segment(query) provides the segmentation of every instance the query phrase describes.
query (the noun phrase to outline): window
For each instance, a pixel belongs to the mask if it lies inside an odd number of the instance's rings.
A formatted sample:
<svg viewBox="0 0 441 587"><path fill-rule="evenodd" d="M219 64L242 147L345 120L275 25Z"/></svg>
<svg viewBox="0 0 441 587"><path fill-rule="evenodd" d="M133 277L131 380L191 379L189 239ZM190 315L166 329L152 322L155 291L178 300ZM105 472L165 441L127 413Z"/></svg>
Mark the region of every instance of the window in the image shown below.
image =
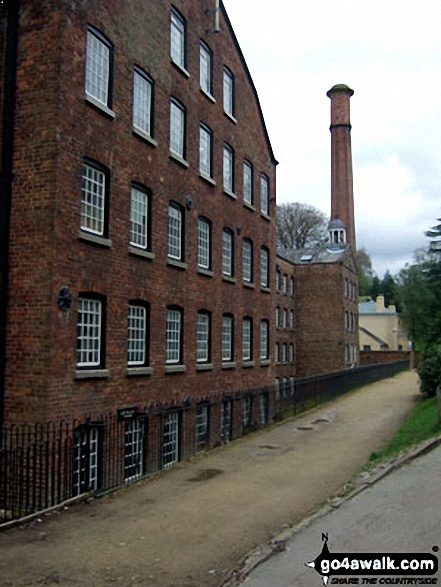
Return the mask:
<svg viewBox="0 0 441 587"><path fill-rule="evenodd" d="M283 343L282 352L282 360L283 364L287 363L287 343Z"/></svg>
<svg viewBox="0 0 441 587"><path fill-rule="evenodd" d="M260 177L260 189L261 211L264 214L269 215L270 210L269 201L269 180L266 175L262 174Z"/></svg>
<svg viewBox="0 0 441 587"><path fill-rule="evenodd" d="M179 461L179 428L180 430L179 413L176 411L172 411L165 414L163 422L162 455L162 464L163 468L168 468L175 464Z"/></svg>
<svg viewBox="0 0 441 587"><path fill-rule="evenodd" d="M107 220L106 216L107 210L108 188L108 173L105 168L91 161L83 162L82 175L81 223L81 229L88 232L101 236L105 236L107 228Z"/></svg>
<svg viewBox="0 0 441 587"><path fill-rule="evenodd" d="M205 269L210 269L211 265L211 225L210 221L203 217L199 217L198 222L197 244L198 256L198 267Z"/></svg>
<svg viewBox="0 0 441 587"><path fill-rule="evenodd" d="M223 104L224 112L230 116L234 118L234 77L231 71L226 67L224 67L223 72Z"/></svg>
<svg viewBox="0 0 441 587"><path fill-rule="evenodd" d="M143 472L143 450L144 422L138 418L125 421L125 431L124 446L125 450L124 459L124 477L126 483L134 480L140 478Z"/></svg>
<svg viewBox="0 0 441 587"><path fill-rule="evenodd" d="M276 328L279 328L280 326L280 308L278 305L275 310L275 324Z"/></svg>
<svg viewBox="0 0 441 587"><path fill-rule="evenodd" d="M277 364L280 363L280 344L278 341L275 345L275 361Z"/></svg>
<svg viewBox="0 0 441 587"><path fill-rule="evenodd" d="M288 277L285 273L283 276L282 283L282 290L285 295L287 292L287 287Z"/></svg>
<svg viewBox="0 0 441 587"><path fill-rule="evenodd" d="M290 294L293 295L294 293L294 277L291 277L290 280Z"/></svg>
<svg viewBox="0 0 441 587"><path fill-rule="evenodd" d="M244 361L252 361L252 319L248 317L243 319L243 334L242 338L243 356Z"/></svg>
<svg viewBox="0 0 441 587"><path fill-rule="evenodd" d="M259 394L260 419L260 422L262 426L267 424L269 421L269 394L266 392Z"/></svg>
<svg viewBox="0 0 441 587"><path fill-rule="evenodd" d="M85 90L87 95L105 107L111 107L111 75L113 55L113 45L98 31L90 27L87 34L86 71Z"/></svg>
<svg viewBox="0 0 441 587"><path fill-rule="evenodd" d="M205 362L209 362L210 358L210 351L211 329L211 317L209 313L205 311L200 311L197 315L197 363Z"/></svg>
<svg viewBox="0 0 441 587"><path fill-rule="evenodd" d="M243 239L243 281L250 283L253 281L253 245L251 240L247 239Z"/></svg>
<svg viewBox="0 0 441 587"><path fill-rule="evenodd" d="M138 187L132 186L131 191L131 203L130 226L130 245L144 249L149 249L150 245L149 240L150 236L149 225L149 197L147 192Z"/></svg>
<svg viewBox="0 0 441 587"><path fill-rule="evenodd" d="M252 396L250 395L246 395L242 400L242 421L243 427L245 430L250 427L251 423L252 411Z"/></svg>
<svg viewBox="0 0 441 587"><path fill-rule="evenodd" d="M151 137L153 133L153 81L144 71L139 68L135 68L134 73L133 102L133 126L147 135Z"/></svg>
<svg viewBox="0 0 441 587"><path fill-rule="evenodd" d="M182 159L185 159L186 152L185 151L185 138L186 116L186 111L183 105L175 99L171 99L170 104L170 152Z"/></svg>
<svg viewBox="0 0 441 587"><path fill-rule="evenodd" d="M289 349L289 359L291 364L295 363L294 362L295 353L294 352L294 345L295 344L291 343Z"/></svg>
<svg viewBox="0 0 441 587"><path fill-rule="evenodd" d="M186 66L186 22L183 17L176 9L172 8L171 11L171 21L170 48L172 61L184 70Z"/></svg>
<svg viewBox="0 0 441 587"><path fill-rule="evenodd" d="M261 280L261 287L269 287L269 251L266 247L262 247L260 253L260 258Z"/></svg>
<svg viewBox="0 0 441 587"><path fill-rule="evenodd" d="M223 444L227 444L232 438L232 427L233 423L232 416L232 400L223 400L221 406L221 439Z"/></svg>
<svg viewBox="0 0 441 587"><path fill-rule="evenodd" d="M279 268L277 266L276 271L276 291L280 291L281 285L281 273Z"/></svg>
<svg viewBox="0 0 441 587"><path fill-rule="evenodd" d="M225 191L232 194L234 193L234 152L231 146L225 143L224 142L223 149L223 186Z"/></svg>
<svg viewBox="0 0 441 587"><path fill-rule="evenodd" d="M173 364L182 363L182 311L180 308L172 307L167 309L166 334L166 363Z"/></svg>
<svg viewBox="0 0 441 587"><path fill-rule="evenodd" d="M178 204L172 202L169 204L168 225L168 257L177 260L183 260L183 237L184 233L183 210Z"/></svg>
<svg viewBox="0 0 441 587"><path fill-rule="evenodd" d="M286 308L284 308L283 311L283 328L287 328L288 324L288 312Z"/></svg>
<svg viewBox="0 0 441 587"><path fill-rule="evenodd" d="M207 94L211 96L212 94L212 52L208 45L202 41L200 41L200 86L203 91Z"/></svg>
<svg viewBox="0 0 441 587"><path fill-rule="evenodd" d="M208 177L212 178L212 133L211 129L207 126L201 122L200 127L200 133L199 156L199 167L200 173Z"/></svg>
<svg viewBox="0 0 441 587"><path fill-rule="evenodd" d="M295 318L294 317L294 310L290 310L290 328L293 329L294 329Z"/></svg>
<svg viewBox="0 0 441 587"><path fill-rule="evenodd" d="M94 297L85 296L78 297L77 348L77 363L78 367L103 367L104 359L104 355L103 351L104 345L103 326L104 322L103 301Z"/></svg>
<svg viewBox="0 0 441 587"><path fill-rule="evenodd" d="M98 489L100 485L101 451L100 452L102 429L88 425L81 425L74 431L73 448L73 469L72 473L73 479L73 495L76 496L89 491Z"/></svg>
<svg viewBox="0 0 441 587"><path fill-rule="evenodd" d="M222 269L223 275L229 276L233 276L234 272L234 238L233 234L231 230L227 228L223 230L222 239Z"/></svg>
<svg viewBox="0 0 441 587"><path fill-rule="evenodd" d="M253 203L253 169L252 165L249 161L245 160L243 166L243 190L244 202L250 205L254 204Z"/></svg>
<svg viewBox="0 0 441 587"><path fill-rule="evenodd" d="M260 357L263 361L269 359L269 322L266 320L262 320L260 326Z"/></svg>
<svg viewBox="0 0 441 587"><path fill-rule="evenodd" d="M222 322L222 361L228 362L233 360L234 352L234 320L233 316L228 314L224 314Z"/></svg>
<svg viewBox="0 0 441 587"><path fill-rule="evenodd" d="M201 404L196 406L196 451L201 451L208 447L209 437L209 406L205 404Z"/></svg>
<svg viewBox="0 0 441 587"><path fill-rule="evenodd" d="M128 365L134 366L137 365L146 365L148 356L147 341L147 308L143 305L134 305L129 305L128 312L128 328L127 351L127 359Z"/></svg>

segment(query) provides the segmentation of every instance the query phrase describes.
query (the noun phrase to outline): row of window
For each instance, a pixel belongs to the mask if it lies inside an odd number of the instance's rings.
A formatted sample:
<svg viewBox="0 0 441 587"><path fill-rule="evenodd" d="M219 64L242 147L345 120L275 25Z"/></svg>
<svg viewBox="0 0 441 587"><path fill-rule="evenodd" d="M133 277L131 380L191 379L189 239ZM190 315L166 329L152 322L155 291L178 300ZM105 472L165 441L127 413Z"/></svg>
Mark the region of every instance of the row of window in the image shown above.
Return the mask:
<svg viewBox="0 0 441 587"><path fill-rule="evenodd" d="M288 281L289 283L289 294L292 295L294 294L294 276L289 277L285 272L282 276L282 273L278 266L276 266L276 272L275 276L276 282L276 291L281 292L288 295Z"/></svg>
<svg viewBox="0 0 441 587"><path fill-rule="evenodd" d="M105 297L94 294L78 296L77 348L77 367L82 368L104 368L105 360ZM133 301L128 305L127 324L127 367L141 367L149 365L149 346L150 338L149 305L141 301ZM183 365L184 358L184 310L174 305L167 309L166 320L166 365ZM202 310L197 313L196 327L197 331L197 363L210 363L212 350L212 317L210 311ZM235 359L235 319L232 314L226 313L222 315L221 341L221 357L223 363L232 363ZM242 340L241 359L246 362L254 359L254 326L252 317L243 317L242 322ZM260 339L258 353L261 360L269 360L269 321L264 319L260 321L259 330Z"/></svg>
<svg viewBox="0 0 441 587"><path fill-rule="evenodd" d="M345 280L345 289L344 294L346 298L356 301L357 299L356 288L356 284L352 281L347 278Z"/></svg>
<svg viewBox="0 0 441 587"><path fill-rule="evenodd" d="M86 80L86 95L94 102L110 110L111 106L111 68L113 60L113 46L96 28L89 27L87 35ZM133 89L133 127L141 135L156 144L153 138L154 88L154 80L143 70L137 66L134 68ZM187 111L182 103L173 96L170 100L170 152L182 162L186 164L187 126ZM213 182L213 147L214 143L213 132L207 124L201 121L199 132L200 136L199 147L199 168L202 176ZM233 147L225 142L222 151L223 184L224 190L234 197L235 183L235 153ZM172 10L172 58L174 62L182 65L183 56L180 48L184 47L182 38L177 38L178 34L185 33L185 24L179 20L179 14ZM211 49L201 41L201 88L210 95L212 60ZM243 164L243 196L246 203L253 207L253 164L246 159ZM229 69L224 68L224 110L232 116L234 101L234 78ZM269 177L262 173L260 177L260 208L263 214L268 215L270 211L269 198Z"/></svg>
<svg viewBox="0 0 441 587"><path fill-rule="evenodd" d="M277 365L281 363L285 364L289 363L294 364L295 358L294 343L289 343L291 344L286 343L280 344L282 343L277 342L275 346L275 361Z"/></svg>
<svg viewBox="0 0 441 587"><path fill-rule="evenodd" d="M81 212L81 230L102 237L108 237L109 233L108 227L109 173L104 167L88 159L83 165ZM152 251L152 230L151 226L152 210L152 196L151 191L137 184L132 184L130 192L130 246L145 251ZM185 261L185 209L178 202L170 201L168 211L168 235L167 254L170 259L177 261ZM212 270L212 224L208 218L200 216L197 222L197 258L198 268ZM230 228L224 228L222 235L222 273L226 276L234 276L234 233ZM252 283L254 279L254 245L252 240L245 237L242 242L243 281ZM269 287L270 260L268 247L262 246L260 250L260 282L263 287Z"/></svg>
<svg viewBox="0 0 441 587"><path fill-rule="evenodd" d="M285 308L281 309L278 305L275 310L275 322L276 328L284 328L284 329L288 328L294 329L295 319L294 310L289 310Z"/></svg>

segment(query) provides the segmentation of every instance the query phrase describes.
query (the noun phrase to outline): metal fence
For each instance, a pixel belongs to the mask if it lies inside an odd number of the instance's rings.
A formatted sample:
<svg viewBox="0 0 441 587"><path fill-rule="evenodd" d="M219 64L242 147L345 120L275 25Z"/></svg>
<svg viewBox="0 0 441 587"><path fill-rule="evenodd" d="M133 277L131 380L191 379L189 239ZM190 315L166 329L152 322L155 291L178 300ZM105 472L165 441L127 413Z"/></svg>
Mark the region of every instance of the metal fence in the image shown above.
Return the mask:
<svg viewBox="0 0 441 587"><path fill-rule="evenodd" d="M171 467L179 461L188 459L197 453L220 445L278 419L294 414L336 397L359 386L394 375L410 366L407 360L394 363L366 366L327 375L298 379L285 379L273 385L256 389L238 390L220 396L188 397L181 405L153 404L142 407L126 407L115 412L97 415L82 420L4 426L0 448L0 524L48 509L69 499L91 492L99 494Z"/></svg>

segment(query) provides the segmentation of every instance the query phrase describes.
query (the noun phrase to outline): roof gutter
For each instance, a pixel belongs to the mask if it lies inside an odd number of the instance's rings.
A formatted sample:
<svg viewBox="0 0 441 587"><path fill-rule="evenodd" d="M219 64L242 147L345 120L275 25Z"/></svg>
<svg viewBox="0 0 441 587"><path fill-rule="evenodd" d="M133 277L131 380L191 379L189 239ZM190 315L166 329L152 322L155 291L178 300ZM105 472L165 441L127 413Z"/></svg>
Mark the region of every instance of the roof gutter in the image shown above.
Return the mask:
<svg viewBox="0 0 441 587"><path fill-rule="evenodd" d="M18 35L20 4L20 0L6 3L6 35L4 57L4 67L3 126L0 179L0 446L2 441L2 433L5 411L5 402L6 346L8 306L9 263L9 246L13 176L13 147L15 120L17 60L18 46Z"/></svg>

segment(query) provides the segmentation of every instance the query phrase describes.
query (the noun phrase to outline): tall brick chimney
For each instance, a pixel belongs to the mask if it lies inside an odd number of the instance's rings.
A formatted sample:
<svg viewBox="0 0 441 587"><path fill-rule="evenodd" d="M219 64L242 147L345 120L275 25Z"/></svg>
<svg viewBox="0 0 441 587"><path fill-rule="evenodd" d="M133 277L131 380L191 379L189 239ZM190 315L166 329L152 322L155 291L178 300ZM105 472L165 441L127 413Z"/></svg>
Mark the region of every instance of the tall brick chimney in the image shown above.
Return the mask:
<svg viewBox="0 0 441 587"><path fill-rule="evenodd" d="M333 86L326 94L331 100L331 215L329 228L331 237L331 243L346 243L350 245L355 253L356 246L354 210L351 143L350 98L354 92L346 85L341 84Z"/></svg>

